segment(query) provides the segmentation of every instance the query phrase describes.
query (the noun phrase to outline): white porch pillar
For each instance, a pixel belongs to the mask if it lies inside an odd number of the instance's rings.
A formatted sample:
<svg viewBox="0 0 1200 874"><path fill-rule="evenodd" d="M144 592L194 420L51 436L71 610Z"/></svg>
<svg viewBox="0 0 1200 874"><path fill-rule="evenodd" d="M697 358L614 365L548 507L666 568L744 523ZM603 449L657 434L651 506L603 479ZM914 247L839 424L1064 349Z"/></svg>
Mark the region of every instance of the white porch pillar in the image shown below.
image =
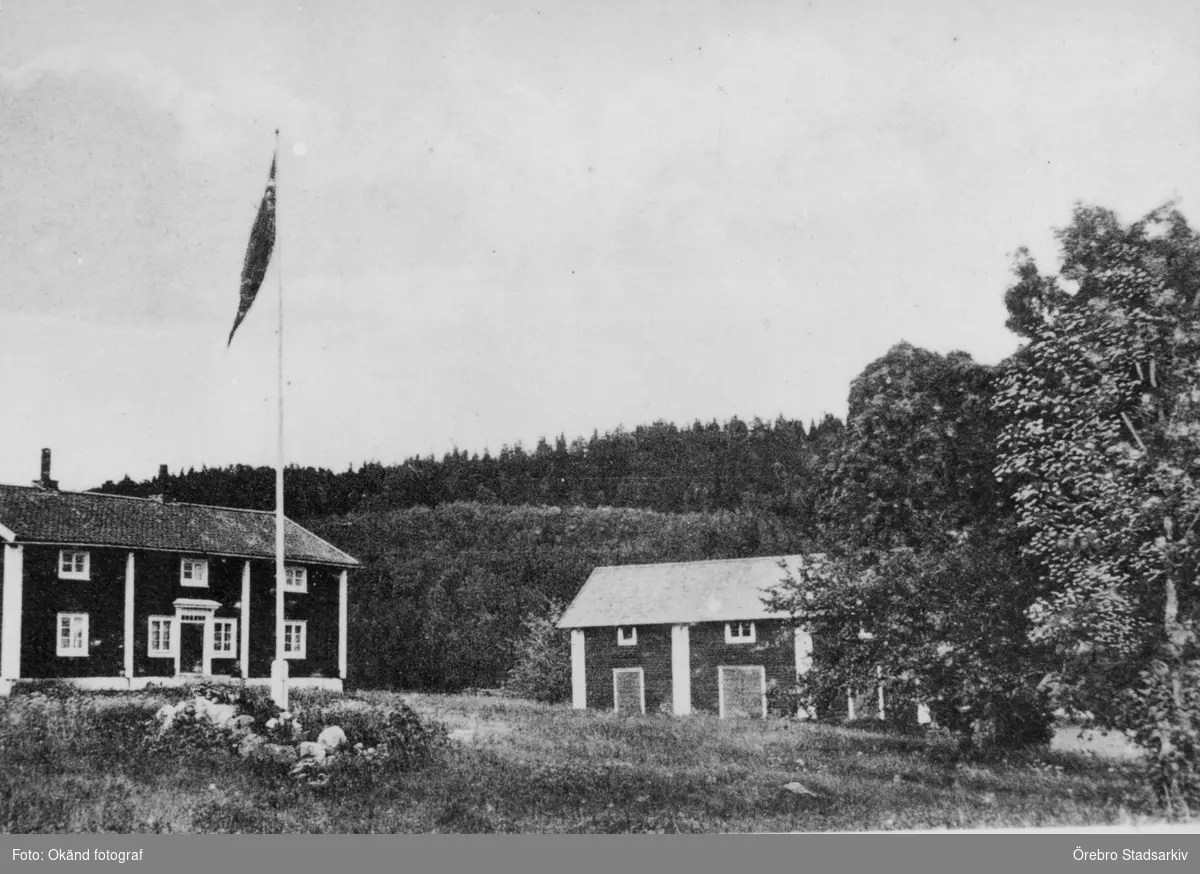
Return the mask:
<svg viewBox="0 0 1200 874"><path fill-rule="evenodd" d="M251 562L247 559L243 565L240 606L239 661L241 674L244 680L249 678L249 651L250 629L250 594Z"/></svg>
<svg viewBox="0 0 1200 874"><path fill-rule="evenodd" d="M572 629L571 634L572 691L573 709L587 709L585 646L585 633L583 629Z"/></svg>
<svg viewBox="0 0 1200 874"><path fill-rule="evenodd" d="M673 712L677 715L688 715L691 711L690 662L690 627L685 624L672 625L672 670Z"/></svg>
<svg viewBox="0 0 1200 874"><path fill-rule="evenodd" d="M127 679L132 680L134 673L135 628L134 594L135 590L135 556L132 551L127 554L124 601L124 672Z"/></svg>
<svg viewBox="0 0 1200 874"><path fill-rule="evenodd" d="M339 677L344 681L347 675L348 655L348 571L342 570L339 576L339 596L338 653Z"/></svg>
<svg viewBox="0 0 1200 874"><path fill-rule="evenodd" d="M3 612L0 646L0 690L7 692L10 687L10 682L21 677L21 646L23 595L23 547L6 543L4 547L3 586L2 596Z"/></svg>

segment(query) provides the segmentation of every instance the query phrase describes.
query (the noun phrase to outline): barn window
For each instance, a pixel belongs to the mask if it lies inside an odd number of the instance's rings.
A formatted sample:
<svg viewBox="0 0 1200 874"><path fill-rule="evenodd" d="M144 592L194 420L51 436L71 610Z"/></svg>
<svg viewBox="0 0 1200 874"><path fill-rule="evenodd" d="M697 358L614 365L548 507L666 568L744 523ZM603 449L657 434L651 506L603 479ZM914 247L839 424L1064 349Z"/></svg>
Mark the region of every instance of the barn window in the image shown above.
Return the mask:
<svg viewBox="0 0 1200 874"><path fill-rule="evenodd" d="M237 636L237 621L233 619L213 619L213 642L212 651L213 657L233 657L235 653L235 648Z"/></svg>
<svg viewBox="0 0 1200 874"><path fill-rule="evenodd" d="M175 655L174 640L174 617L166 616L150 616L149 620L148 657L171 657Z"/></svg>
<svg viewBox="0 0 1200 874"><path fill-rule="evenodd" d="M752 643L756 642L756 631L754 622L733 622L725 624L725 641L730 644L743 643Z"/></svg>
<svg viewBox="0 0 1200 874"><path fill-rule="evenodd" d="M88 613L59 613L57 617L58 629L56 651L56 655L63 656L79 657L88 655Z"/></svg>
<svg viewBox="0 0 1200 874"><path fill-rule="evenodd" d="M207 587L208 560L183 558L181 562L181 585L192 587Z"/></svg>
<svg viewBox="0 0 1200 874"><path fill-rule="evenodd" d="M90 577L90 554L85 551L77 551L61 550L59 556L59 564L58 575L59 579L88 580Z"/></svg>
<svg viewBox="0 0 1200 874"><path fill-rule="evenodd" d="M637 631L636 627L617 627L617 637L618 645L623 646L635 646L637 643Z"/></svg>
<svg viewBox="0 0 1200 874"><path fill-rule="evenodd" d="M284 625L284 657L294 659L304 659L306 655L306 621L286 621Z"/></svg>

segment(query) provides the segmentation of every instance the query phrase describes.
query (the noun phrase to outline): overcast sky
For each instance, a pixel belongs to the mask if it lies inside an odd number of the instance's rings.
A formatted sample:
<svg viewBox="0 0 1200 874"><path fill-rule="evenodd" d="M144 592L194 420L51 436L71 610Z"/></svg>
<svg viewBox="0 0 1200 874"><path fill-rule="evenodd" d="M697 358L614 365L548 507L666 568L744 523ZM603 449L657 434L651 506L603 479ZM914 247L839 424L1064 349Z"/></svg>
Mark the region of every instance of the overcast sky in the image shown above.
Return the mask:
<svg viewBox="0 0 1200 874"><path fill-rule="evenodd" d="M53 447L56 475L67 489L188 466L275 463L275 335L280 271L285 299L287 460L332 469L458 448L474 451L649 422L844 415L849 380L898 340L995 363L1016 349L1002 305L1014 248L1026 244L1053 270L1052 228L1066 223L1076 199L1114 207L1129 221L1174 197L1194 223L1200 196L1200 3L1182 2L709 2L702 0L575 2L186 3L3 0L0 28L0 483L35 479L40 447ZM279 246L259 300L227 350L247 236L265 181L279 126Z"/></svg>

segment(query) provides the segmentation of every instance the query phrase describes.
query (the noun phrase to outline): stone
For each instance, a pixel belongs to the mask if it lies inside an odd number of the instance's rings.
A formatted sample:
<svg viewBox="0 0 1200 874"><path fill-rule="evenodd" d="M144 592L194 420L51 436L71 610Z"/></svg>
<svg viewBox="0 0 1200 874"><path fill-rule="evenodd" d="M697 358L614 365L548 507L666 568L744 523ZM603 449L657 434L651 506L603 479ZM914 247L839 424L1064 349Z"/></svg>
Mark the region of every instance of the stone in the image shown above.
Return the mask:
<svg viewBox="0 0 1200 874"><path fill-rule="evenodd" d="M323 744L328 750L334 750L347 743L347 738L341 726L333 725L322 730L318 737L318 743Z"/></svg>
<svg viewBox="0 0 1200 874"><path fill-rule="evenodd" d="M231 723L231 727L237 730L249 731L253 729L255 722L254 716L249 714L243 714L234 717Z"/></svg>
<svg viewBox="0 0 1200 874"><path fill-rule="evenodd" d="M208 719L214 724L218 726L225 726L232 722L238 715L237 706L226 704L224 705L212 705L208 708L207 715Z"/></svg>
<svg viewBox="0 0 1200 874"><path fill-rule="evenodd" d="M782 787L783 790L796 795L816 797L818 796L802 784L798 782L789 782Z"/></svg>
<svg viewBox="0 0 1200 874"><path fill-rule="evenodd" d="M176 713L176 707L170 704L165 704L156 712L155 717L157 720L162 721L173 719Z"/></svg>
<svg viewBox="0 0 1200 874"><path fill-rule="evenodd" d="M325 758L327 754L327 749L325 745L319 742L306 741L299 744L297 748L297 757L304 759L313 759L319 761Z"/></svg>

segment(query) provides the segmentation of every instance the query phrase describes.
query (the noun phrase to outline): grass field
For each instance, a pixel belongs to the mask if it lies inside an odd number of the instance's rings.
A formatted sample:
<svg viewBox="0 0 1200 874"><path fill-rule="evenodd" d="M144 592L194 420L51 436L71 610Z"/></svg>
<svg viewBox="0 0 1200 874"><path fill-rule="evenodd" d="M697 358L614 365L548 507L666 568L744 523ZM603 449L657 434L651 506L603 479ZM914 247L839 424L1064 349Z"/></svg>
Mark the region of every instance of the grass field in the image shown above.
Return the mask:
<svg viewBox="0 0 1200 874"><path fill-rule="evenodd" d="M146 721L163 700L151 695L81 695L43 703L36 715L0 699L0 824L6 832L423 832L755 832L1106 825L1135 826L1157 822L1151 798L1130 761L1078 752L1043 750L985 764L955 763L937 740L789 721L723 721L707 716L621 718L507 699L362 693L364 706L385 705L401 697L424 717L440 721L450 730L450 742L432 763L412 771L383 770L355 773L320 790L290 779L287 766L242 760L222 749L146 746ZM788 783L801 783L804 794L784 789Z"/></svg>

